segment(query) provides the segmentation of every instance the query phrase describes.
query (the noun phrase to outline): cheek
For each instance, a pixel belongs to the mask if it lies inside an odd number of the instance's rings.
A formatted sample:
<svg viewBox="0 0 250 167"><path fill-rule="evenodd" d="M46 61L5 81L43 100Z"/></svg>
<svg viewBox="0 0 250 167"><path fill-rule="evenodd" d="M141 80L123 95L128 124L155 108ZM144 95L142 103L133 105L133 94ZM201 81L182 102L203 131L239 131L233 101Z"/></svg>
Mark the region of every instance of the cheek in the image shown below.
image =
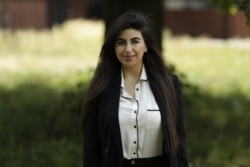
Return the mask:
<svg viewBox="0 0 250 167"><path fill-rule="evenodd" d="M115 52L116 56L119 56L122 52L122 48L120 47L115 47Z"/></svg>

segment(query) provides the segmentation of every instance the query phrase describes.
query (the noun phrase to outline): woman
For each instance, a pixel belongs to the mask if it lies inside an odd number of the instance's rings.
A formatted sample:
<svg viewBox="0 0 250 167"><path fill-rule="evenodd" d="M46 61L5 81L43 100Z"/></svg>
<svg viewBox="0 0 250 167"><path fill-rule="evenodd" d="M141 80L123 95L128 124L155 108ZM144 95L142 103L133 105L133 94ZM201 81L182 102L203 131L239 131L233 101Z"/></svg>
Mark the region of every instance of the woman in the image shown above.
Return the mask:
<svg viewBox="0 0 250 167"><path fill-rule="evenodd" d="M84 167L127 167L131 166L140 167L188 167L185 148L185 134L183 126L183 116L180 85L177 76L171 74L166 67L154 39L148 20L142 13L131 11L124 14L115 20L108 32L100 53L100 59L85 99L82 117L82 124L84 139Z"/></svg>

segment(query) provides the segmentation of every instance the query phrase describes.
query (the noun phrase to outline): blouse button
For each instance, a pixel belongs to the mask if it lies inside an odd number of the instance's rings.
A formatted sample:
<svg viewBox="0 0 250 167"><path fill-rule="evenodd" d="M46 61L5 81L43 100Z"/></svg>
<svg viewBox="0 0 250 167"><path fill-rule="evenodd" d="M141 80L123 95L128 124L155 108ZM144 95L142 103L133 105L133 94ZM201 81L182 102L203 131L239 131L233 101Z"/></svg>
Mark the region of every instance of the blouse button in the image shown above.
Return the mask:
<svg viewBox="0 0 250 167"><path fill-rule="evenodd" d="M133 127L136 128L136 125Z"/></svg>

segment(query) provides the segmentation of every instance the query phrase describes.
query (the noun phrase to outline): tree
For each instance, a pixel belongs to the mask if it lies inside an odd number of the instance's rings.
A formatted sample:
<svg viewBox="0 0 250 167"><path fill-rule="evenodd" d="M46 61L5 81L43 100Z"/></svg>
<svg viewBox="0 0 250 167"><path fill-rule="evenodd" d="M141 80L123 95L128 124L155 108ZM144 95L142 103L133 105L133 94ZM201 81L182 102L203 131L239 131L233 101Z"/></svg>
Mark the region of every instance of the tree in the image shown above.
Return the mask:
<svg viewBox="0 0 250 167"><path fill-rule="evenodd" d="M236 12L238 11L243 11L247 19L246 21L249 26L250 24L250 0L211 0L213 4L215 4L220 10L224 12L228 12L232 14L238 13Z"/></svg>
<svg viewBox="0 0 250 167"><path fill-rule="evenodd" d="M1 26L5 29L9 27L9 19L7 9L7 0L4 0L0 3L2 3L2 16L0 17L1 21L0 26Z"/></svg>
<svg viewBox="0 0 250 167"><path fill-rule="evenodd" d="M104 11L105 29L107 30L110 26L113 20L128 10L138 10L150 15L150 19L152 20L152 24L153 32L154 30L156 36L156 40L161 48L162 48L162 37L163 17L163 0L104 0Z"/></svg>
<svg viewBox="0 0 250 167"><path fill-rule="evenodd" d="M53 27L54 24L60 24L64 22L67 18L67 12L69 4L69 0L50 0L46 1L48 2L48 14L49 16L48 21L49 27Z"/></svg>

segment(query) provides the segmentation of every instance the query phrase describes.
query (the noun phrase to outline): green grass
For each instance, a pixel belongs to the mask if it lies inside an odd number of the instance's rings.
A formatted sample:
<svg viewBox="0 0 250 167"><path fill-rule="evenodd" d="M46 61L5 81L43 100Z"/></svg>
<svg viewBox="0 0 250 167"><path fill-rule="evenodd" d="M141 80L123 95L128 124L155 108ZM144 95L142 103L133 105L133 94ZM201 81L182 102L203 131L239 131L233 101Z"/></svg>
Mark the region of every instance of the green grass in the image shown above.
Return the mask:
<svg viewBox="0 0 250 167"><path fill-rule="evenodd" d="M165 55L167 55L167 60L175 65L176 65L177 70L186 74L189 82L199 85L202 89L207 90L212 93L218 94L225 93L237 90L238 91L249 92L250 88L249 67L250 59L249 55L250 51L249 39L233 39L229 40L213 39L203 38L193 39L184 37L180 38L166 38L165 43ZM250 93L246 94L250 96Z"/></svg>
<svg viewBox="0 0 250 167"><path fill-rule="evenodd" d="M85 93L88 82L96 65L103 38L104 27L102 21L72 20L60 26L55 27L51 30L37 31L31 30L21 31L0 31L0 131L1 135L0 140L0 167L31 166L41 167L46 166L82 166L82 137L79 131L79 122L81 103ZM163 43L164 53L167 63L174 65L184 85L183 90L185 109L185 125L187 137L187 151L191 167L246 167L250 165L250 143L249 125L250 91L250 82L248 68L250 61L250 39L234 39L224 40L205 37L193 38L186 36L172 36L165 30Z"/></svg>

